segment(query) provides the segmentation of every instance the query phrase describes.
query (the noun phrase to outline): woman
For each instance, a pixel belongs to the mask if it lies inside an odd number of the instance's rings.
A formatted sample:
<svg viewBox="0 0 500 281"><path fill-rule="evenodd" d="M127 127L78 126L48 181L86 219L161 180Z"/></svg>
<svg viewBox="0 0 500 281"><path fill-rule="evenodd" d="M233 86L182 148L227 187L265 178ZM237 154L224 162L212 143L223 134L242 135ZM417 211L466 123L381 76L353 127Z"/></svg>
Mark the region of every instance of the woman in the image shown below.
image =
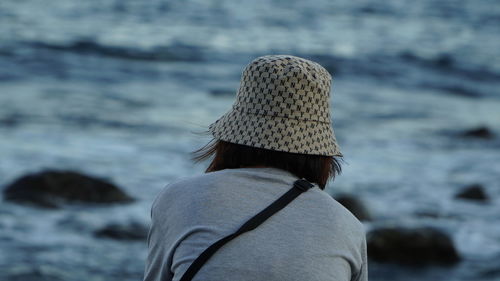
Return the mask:
<svg viewBox="0 0 500 281"><path fill-rule="evenodd" d="M335 281L367 280L366 241L362 225L353 215L323 191L328 181L340 172L338 158L342 157L331 124L329 102L331 75L318 64L299 57L280 55L258 57L245 68L236 100L231 110L208 127L214 138L210 143L195 152L195 160L203 160L214 156L205 174L181 179L169 184L156 198L151 209L152 223L148 237L149 252L146 264L144 281L180 280L199 255L221 238L233 233L243 224L289 190L300 178L315 184L312 188L304 192L253 230L240 235L224 245L201 265L192 280L266 280Z"/></svg>

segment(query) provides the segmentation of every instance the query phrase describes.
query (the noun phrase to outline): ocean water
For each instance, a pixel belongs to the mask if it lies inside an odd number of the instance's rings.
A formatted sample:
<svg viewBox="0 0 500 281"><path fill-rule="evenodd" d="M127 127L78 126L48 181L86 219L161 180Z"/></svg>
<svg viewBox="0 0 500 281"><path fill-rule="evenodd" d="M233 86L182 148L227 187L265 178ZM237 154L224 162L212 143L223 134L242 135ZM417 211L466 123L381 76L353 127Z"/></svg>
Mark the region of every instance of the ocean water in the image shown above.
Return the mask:
<svg viewBox="0 0 500 281"><path fill-rule="evenodd" d="M149 208L155 196L168 182L177 178L202 173L207 163L195 164L189 160L189 153L209 141L209 137L198 134L229 109L234 100L242 69L252 58L267 54L291 54L315 60L326 67L333 75L332 112L335 131L345 157L342 175L328 186L329 193L351 193L364 201L376 220L366 224L367 230L381 225L436 226L450 234L464 260L456 266L415 268L370 263L370 280L500 280L500 5L494 0L436 1L326 1L260 1L189 0L179 1L100 0L72 1L1 0L0 5L0 187L20 176L45 169L71 169L110 179L138 200L132 204L97 207L77 205L58 210L46 210L0 202L0 280L138 280L142 277L147 248L145 242L126 242L93 237L93 231L110 223L149 222ZM452 198L462 187L474 183L482 183L491 200L487 205ZM487 126L498 136L491 140L457 138L460 132L479 126Z"/></svg>

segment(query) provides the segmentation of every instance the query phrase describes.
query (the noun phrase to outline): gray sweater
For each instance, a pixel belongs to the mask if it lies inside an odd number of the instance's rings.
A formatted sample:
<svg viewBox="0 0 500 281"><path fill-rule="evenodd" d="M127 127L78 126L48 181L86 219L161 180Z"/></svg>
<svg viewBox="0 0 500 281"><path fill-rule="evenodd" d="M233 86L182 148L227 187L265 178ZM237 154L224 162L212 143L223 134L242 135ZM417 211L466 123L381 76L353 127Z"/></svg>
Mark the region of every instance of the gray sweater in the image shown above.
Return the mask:
<svg viewBox="0 0 500 281"><path fill-rule="evenodd" d="M350 212L316 186L302 194L282 210L271 217L256 229L239 236L224 246L202 267L193 280L218 281L224 280L247 281L263 280L268 281L328 281L367 280L366 240L363 226ZM214 242L238 229L243 223L266 207L291 188L297 177L286 171L274 168L241 168L218 171L181 179L167 185L154 200L151 211L152 222L147 240L149 249L145 270L144 281L156 281L179 280L183 274L200 253Z"/></svg>

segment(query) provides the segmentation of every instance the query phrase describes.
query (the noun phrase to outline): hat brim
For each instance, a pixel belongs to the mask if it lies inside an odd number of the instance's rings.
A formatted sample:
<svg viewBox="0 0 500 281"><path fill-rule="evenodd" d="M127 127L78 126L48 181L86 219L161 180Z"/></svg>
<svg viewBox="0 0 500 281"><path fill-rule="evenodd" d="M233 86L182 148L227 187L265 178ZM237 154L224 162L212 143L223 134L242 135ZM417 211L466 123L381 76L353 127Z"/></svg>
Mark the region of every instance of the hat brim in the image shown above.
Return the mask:
<svg viewBox="0 0 500 281"><path fill-rule="evenodd" d="M238 144L267 149L286 152L315 155L334 156L342 156L340 149L335 137L333 129L330 123L314 121L292 119L274 116L262 115L241 112L233 109L225 114L209 126L209 130L216 139Z"/></svg>

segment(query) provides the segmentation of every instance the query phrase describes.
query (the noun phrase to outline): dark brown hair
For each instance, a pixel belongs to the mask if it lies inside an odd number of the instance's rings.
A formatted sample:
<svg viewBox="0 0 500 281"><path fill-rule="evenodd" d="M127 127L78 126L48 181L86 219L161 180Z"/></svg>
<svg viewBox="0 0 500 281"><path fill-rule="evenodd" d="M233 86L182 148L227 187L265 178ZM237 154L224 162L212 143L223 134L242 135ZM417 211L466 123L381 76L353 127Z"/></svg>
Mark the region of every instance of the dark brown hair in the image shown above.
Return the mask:
<svg viewBox="0 0 500 281"><path fill-rule="evenodd" d="M209 143L192 153L192 159L196 162L202 161L214 156L205 173L226 169L260 166L277 168L288 171L300 178L304 178L309 181L318 184L321 189L324 189L328 181L341 173L340 158L329 156L301 154L270 150L232 143L216 139L212 139Z"/></svg>

